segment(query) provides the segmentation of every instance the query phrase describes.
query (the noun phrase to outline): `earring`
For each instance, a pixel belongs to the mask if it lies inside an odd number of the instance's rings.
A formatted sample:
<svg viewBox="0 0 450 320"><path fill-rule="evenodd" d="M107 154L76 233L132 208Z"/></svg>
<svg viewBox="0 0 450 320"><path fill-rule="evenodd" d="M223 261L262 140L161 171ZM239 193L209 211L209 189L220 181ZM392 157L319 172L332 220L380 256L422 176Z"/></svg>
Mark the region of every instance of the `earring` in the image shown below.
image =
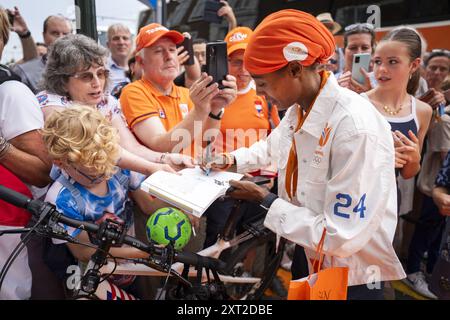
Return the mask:
<svg viewBox="0 0 450 320"><path fill-rule="evenodd" d="M412 74L409 75L409 80L411 80L412 76Z"/></svg>

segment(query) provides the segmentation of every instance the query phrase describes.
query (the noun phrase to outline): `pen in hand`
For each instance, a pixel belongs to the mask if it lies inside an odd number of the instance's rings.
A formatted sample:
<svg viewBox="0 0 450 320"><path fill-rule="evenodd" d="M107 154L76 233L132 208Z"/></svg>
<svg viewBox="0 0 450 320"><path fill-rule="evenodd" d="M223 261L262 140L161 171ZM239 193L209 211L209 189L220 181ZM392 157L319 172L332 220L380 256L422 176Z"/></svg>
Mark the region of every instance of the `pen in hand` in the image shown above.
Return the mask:
<svg viewBox="0 0 450 320"><path fill-rule="evenodd" d="M206 157L205 155L206 164L207 164L211 161L212 155L211 156L212 141L209 139L208 138L206 149ZM207 168L205 169L205 173L208 177L212 168Z"/></svg>

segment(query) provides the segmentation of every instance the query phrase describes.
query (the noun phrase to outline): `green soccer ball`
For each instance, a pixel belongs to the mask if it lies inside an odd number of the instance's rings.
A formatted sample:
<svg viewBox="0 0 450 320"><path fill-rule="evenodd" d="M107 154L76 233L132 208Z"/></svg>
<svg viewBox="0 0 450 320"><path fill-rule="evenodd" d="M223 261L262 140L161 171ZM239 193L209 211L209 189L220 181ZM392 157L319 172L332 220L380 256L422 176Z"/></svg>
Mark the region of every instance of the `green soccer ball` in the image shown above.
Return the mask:
<svg viewBox="0 0 450 320"><path fill-rule="evenodd" d="M168 207L166 208L162 208L156 211L148 220L146 226L146 230L148 239L162 245L166 245L173 242L176 250L181 250L189 241L191 237L192 229L190 221L186 214L177 209Z"/></svg>

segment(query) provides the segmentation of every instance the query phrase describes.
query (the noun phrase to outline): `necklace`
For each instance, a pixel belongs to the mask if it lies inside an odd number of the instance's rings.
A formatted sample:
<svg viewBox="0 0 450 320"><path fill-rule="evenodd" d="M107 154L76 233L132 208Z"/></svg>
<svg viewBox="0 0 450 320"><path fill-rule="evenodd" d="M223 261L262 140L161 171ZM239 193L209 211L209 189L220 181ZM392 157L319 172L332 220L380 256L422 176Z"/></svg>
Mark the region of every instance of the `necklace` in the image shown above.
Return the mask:
<svg viewBox="0 0 450 320"><path fill-rule="evenodd" d="M403 106L401 103L400 106L398 109L395 109L393 110L386 105L383 106L384 111L390 115L394 116L396 115L402 110Z"/></svg>

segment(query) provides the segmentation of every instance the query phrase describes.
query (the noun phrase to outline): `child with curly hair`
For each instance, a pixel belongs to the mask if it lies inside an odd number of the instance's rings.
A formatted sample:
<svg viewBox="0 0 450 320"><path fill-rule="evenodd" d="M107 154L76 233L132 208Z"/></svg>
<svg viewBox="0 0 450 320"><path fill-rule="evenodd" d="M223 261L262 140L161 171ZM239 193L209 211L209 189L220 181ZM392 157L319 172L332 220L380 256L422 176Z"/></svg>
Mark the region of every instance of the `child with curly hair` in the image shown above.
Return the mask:
<svg viewBox="0 0 450 320"><path fill-rule="evenodd" d="M100 112L90 107L78 105L52 113L48 119L42 132L44 140L54 164L60 169L61 173L50 188L45 201L55 204L58 210L66 216L78 220L99 223L107 219L112 219L124 225L130 235L134 232L132 211L128 191L140 206L143 212L151 212L145 206L146 200L150 199L148 195L138 188L146 177L140 174L117 168L116 164L120 156L119 137L117 132ZM65 242L60 240L53 239L54 247L66 245L73 257L80 262L88 262L95 250L93 248ZM130 258L142 258L149 257L147 253L131 247L120 247L110 249L111 256ZM85 231L64 226L70 236L77 238L81 243L90 243L90 238ZM53 261L50 266L63 280L67 275L67 265L58 270L59 261ZM121 278L121 287L125 285ZM133 281L127 281L127 285Z"/></svg>

